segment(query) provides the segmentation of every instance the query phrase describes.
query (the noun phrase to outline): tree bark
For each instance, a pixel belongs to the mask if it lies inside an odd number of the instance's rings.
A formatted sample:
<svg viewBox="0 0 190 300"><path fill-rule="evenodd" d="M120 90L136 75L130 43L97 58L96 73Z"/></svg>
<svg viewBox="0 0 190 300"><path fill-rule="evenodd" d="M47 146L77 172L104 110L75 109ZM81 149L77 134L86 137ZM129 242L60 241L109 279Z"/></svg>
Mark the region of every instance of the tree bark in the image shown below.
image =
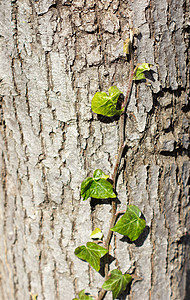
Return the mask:
<svg viewBox="0 0 190 300"><path fill-rule="evenodd" d="M135 204L141 209L146 219L147 225L143 235L135 244L117 234L113 234L111 254L115 258L110 265L110 270L119 265L122 272L132 271L142 279L134 282L128 292L123 293L120 299L158 299L187 300L190 293L188 281L190 277L189 238L190 218L188 196L189 164L188 151L188 95L189 81L187 69L188 65L188 36L187 19L189 2L180 0L136 0L132 1L68 0L0 0L0 107L1 111L0 140L1 149L0 160L0 300L33 299L38 294L38 300L71 299L82 289L96 296L104 281L100 273L95 272L88 264L75 257L74 249L90 240L90 232L98 226L107 234L111 214L109 202L82 201L80 194L81 181L99 167L107 174L112 174L119 144L119 121L108 122L106 118L100 120L91 110L91 100L96 91L107 91L111 85L117 85L126 94L129 65L123 52L123 42L129 34L129 22L140 31L135 43L135 63L149 62L153 65L149 86L145 83L137 83L133 87L127 115L126 128L127 150L122 165L117 187L119 202L118 209L125 209L127 204ZM107 293L105 299L111 299L111 293Z"/></svg>

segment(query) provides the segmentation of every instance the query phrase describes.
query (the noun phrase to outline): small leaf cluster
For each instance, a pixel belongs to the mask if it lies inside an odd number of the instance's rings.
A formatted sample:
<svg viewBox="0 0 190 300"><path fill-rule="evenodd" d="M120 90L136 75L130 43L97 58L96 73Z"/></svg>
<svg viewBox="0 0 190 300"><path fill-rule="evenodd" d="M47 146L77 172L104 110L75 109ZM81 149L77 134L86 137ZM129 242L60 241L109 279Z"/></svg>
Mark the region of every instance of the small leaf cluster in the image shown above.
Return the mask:
<svg viewBox="0 0 190 300"><path fill-rule="evenodd" d="M139 208L137 206L133 205L129 205L125 213L121 218L111 230L118 233L129 237L131 241L134 241L139 238L140 235L143 231L146 225L146 221L145 220L141 218L141 212ZM104 248L93 242L88 242L85 247L84 245L76 248L75 251L75 255L79 258L88 262L96 271L100 271L100 258L104 256L108 251L108 250ZM91 237L94 238L100 238L101 240L102 236L101 229L97 228L92 232Z"/></svg>

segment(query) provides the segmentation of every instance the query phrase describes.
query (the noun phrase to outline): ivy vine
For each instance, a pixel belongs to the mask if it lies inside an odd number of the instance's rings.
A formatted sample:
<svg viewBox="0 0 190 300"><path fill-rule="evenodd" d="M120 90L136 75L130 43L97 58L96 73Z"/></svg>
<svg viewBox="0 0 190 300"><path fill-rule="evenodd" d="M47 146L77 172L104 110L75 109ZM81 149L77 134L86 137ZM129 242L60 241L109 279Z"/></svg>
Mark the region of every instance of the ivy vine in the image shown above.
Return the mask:
<svg viewBox="0 0 190 300"><path fill-rule="evenodd" d="M100 228L96 228L91 234L91 238L98 241L91 242L87 242L86 246L82 245L76 248L74 253L78 258L87 262L98 272L100 269L100 259L105 256L105 262L104 266L105 272L105 280L99 293L98 296L90 296L86 294L84 289L78 293L78 297L72 300L89 300L93 299L102 300L107 290L108 291L112 291L113 300L117 298L121 292L125 290L127 286L133 279L133 274L123 274L119 269L115 269L109 272L108 262L108 257L111 239L113 231L128 237L132 241L137 240L147 225L139 208L134 205L128 205L122 217L116 222L118 216L121 212L116 212L116 180L120 163L126 144L124 130L125 123L124 118L129 102L131 92L134 81L145 79L145 72L150 71L151 65L147 63L139 64L134 68L133 50L132 46L133 42L134 32L130 28L130 37L124 43L124 52L129 56L130 62L130 74L126 96L120 108L118 110L118 102L119 98L122 93L117 86L111 86L108 91L108 94L104 92L97 92L94 96L91 103L91 108L93 112L107 117L120 116L121 131L120 144L118 151L118 155L113 174L111 178L100 169L94 171L93 177L88 177L84 179L81 185L81 195L84 201L89 198L102 199L112 198L112 215L109 230L106 238L105 239ZM98 245L102 242L102 246Z"/></svg>

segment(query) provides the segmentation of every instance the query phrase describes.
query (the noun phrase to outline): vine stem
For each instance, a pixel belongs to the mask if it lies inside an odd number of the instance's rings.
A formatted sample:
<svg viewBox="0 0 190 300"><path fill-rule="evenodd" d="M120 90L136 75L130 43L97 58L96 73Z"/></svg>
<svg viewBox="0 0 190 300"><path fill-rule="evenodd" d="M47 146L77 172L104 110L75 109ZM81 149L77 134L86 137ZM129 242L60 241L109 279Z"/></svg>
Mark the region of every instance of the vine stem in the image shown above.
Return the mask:
<svg viewBox="0 0 190 300"><path fill-rule="evenodd" d="M126 96L122 105L122 108L124 108L124 114L121 115L120 120L120 144L117 157L116 162L112 176L113 186L114 191L116 191L117 177L118 172L122 156L126 145L125 134L125 115L129 102L132 89L133 85L133 77L138 67L138 64L134 70L134 59L133 54L131 51L130 60L130 74ZM115 224L117 217L116 211L117 207L116 202L115 200L112 200L112 214L110 222L109 230L107 236L105 240L105 246L109 253L109 249L112 236L113 232L112 233L111 229ZM109 277L109 265L108 254L106 255L105 256L105 265L104 269L105 275L105 279L106 281ZM97 298L97 300L102 300L106 292L104 289L101 289Z"/></svg>

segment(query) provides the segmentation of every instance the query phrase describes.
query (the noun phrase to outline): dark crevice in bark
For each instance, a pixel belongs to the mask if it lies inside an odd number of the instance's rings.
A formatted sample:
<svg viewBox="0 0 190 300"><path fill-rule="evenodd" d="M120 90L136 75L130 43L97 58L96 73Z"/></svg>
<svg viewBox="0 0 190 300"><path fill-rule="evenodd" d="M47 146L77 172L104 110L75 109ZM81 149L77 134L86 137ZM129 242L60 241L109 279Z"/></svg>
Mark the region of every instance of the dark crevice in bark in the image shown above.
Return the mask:
<svg viewBox="0 0 190 300"><path fill-rule="evenodd" d="M39 268L40 282L42 296L43 300L45 300L44 291L43 277L43 273L42 262L43 250L40 250L39 257Z"/></svg>
<svg viewBox="0 0 190 300"><path fill-rule="evenodd" d="M45 60L46 64L47 76L48 87L48 91L53 91L54 87L53 83L52 72L51 61L50 54L47 50L45 53Z"/></svg>
<svg viewBox="0 0 190 300"><path fill-rule="evenodd" d="M17 110L16 102L16 98L14 97L12 97L14 111L15 113L15 118L18 124L20 133L21 144L24 145L24 137L23 132L22 125L18 117Z"/></svg>
<svg viewBox="0 0 190 300"><path fill-rule="evenodd" d="M151 259L151 287L149 291L149 299L151 299L151 293L152 289L154 286L154 268L155 268L154 264L155 256L155 227L154 212L154 208L153 211L153 216L151 220L150 233L150 240L152 244Z"/></svg>

